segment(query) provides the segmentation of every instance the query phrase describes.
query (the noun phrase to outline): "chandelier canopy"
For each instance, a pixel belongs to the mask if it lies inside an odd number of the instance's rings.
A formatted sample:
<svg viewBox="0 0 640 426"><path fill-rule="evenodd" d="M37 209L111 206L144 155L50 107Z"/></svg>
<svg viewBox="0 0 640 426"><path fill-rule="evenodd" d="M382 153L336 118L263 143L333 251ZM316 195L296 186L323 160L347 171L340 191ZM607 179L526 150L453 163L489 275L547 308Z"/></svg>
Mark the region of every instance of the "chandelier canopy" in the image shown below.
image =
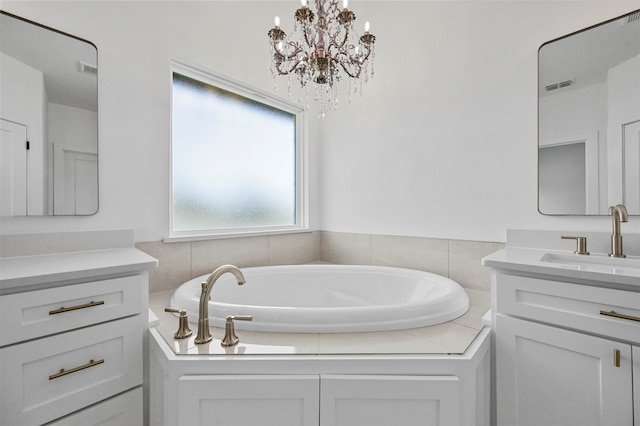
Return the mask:
<svg viewBox="0 0 640 426"><path fill-rule="evenodd" d="M293 33L289 36L280 28L280 18L275 16L275 25L268 33L272 61L271 72L274 79L274 86L277 91L276 77L283 75L288 76L288 91L291 96L291 79L299 80L301 89L300 101L303 101L302 91L306 94L304 103L308 106L310 85L312 87L312 98L320 102L321 117L331 110L335 110L338 105L338 87L340 82L346 81L350 100L352 93L362 92L362 83L374 76L373 65L375 36L369 32L369 22L365 22L365 33L358 38L353 28L353 24L356 19L355 13L348 9L348 0L343 0L341 9L338 0L315 0L316 8L315 14L308 6L308 0L301 0L301 7L296 10L294 16L295 20Z"/></svg>

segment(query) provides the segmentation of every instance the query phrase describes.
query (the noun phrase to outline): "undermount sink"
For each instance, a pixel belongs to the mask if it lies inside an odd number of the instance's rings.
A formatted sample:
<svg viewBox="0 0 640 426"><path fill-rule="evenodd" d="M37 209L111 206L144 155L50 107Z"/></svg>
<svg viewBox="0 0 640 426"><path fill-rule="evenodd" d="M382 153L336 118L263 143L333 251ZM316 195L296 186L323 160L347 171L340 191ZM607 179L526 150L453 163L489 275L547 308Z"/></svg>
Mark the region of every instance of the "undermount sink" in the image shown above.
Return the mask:
<svg viewBox="0 0 640 426"><path fill-rule="evenodd" d="M555 253L546 253L541 257L541 261L555 264L564 265L580 269L592 267L599 267L617 268L621 267L628 268L640 269L640 258L632 257L627 257L623 258L604 255L584 255Z"/></svg>

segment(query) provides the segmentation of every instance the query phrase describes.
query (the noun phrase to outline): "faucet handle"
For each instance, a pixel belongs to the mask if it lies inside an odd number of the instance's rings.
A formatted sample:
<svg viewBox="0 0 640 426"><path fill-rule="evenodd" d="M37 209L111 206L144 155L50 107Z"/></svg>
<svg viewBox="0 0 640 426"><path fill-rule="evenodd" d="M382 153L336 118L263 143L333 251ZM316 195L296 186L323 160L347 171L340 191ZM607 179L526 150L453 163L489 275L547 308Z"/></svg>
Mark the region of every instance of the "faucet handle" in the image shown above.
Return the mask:
<svg viewBox="0 0 640 426"><path fill-rule="evenodd" d="M251 315L230 315L226 317L225 328L225 334L221 342L221 346L228 347L236 345L239 341L238 337L235 333L234 320L250 321L253 319Z"/></svg>
<svg viewBox="0 0 640 426"><path fill-rule="evenodd" d="M192 331L188 325L188 318L187 311L181 309L166 307L164 312L176 313L180 314L179 319L179 325L178 329L174 335L174 339L182 339L188 337L192 335Z"/></svg>
<svg viewBox="0 0 640 426"><path fill-rule="evenodd" d="M576 240L576 249L573 253L580 255L589 255L589 252L587 250L587 237L579 236L561 236L561 239L572 239Z"/></svg>

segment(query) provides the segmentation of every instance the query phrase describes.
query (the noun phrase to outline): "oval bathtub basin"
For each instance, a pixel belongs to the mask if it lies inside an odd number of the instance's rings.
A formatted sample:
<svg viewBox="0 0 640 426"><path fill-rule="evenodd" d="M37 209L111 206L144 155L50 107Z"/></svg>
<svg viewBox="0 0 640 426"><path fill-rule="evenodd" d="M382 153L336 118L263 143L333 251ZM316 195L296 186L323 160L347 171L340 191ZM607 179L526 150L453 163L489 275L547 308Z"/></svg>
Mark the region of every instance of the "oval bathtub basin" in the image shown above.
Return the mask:
<svg viewBox="0 0 640 426"><path fill-rule="evenodd" d="M467 294L457 282L436 274L420 271L400 268L369 266L314 264L241 268L247 283L239 287L233 275L225 273L214 285L209 303L210 326L223 327L227 315L253 315L253 321L235 321L235 329L272 332L331 333L397 330L427 326L447 322L460 316L468 310L469 302ZM187 310L190 322L197 323L201 285L208 275L203 275L181 285L174 293L171 299L171 306Z"/></svg>

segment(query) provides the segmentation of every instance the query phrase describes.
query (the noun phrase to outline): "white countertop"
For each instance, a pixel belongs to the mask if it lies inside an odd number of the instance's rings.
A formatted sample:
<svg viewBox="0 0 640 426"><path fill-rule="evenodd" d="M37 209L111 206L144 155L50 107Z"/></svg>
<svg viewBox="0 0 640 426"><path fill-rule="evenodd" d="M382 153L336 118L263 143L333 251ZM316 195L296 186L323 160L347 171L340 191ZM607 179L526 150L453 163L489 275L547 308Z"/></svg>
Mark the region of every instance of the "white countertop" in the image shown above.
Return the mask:
<svg viewBox="0 0 640 426"><path fill-rule="evenodd" d="M516 248L512 247L500 250L484 258L481 264L500 270L562 278L581 282L585 284L624 289L635 291L640 291L640 267L636 267L640 261L638 257L630 256L626 259L611 259L617 264L609 264L608 255L593 253L589 255L577 255L570 251L561 251L537 249ZM545 256L561 260L545 261ZM566 263L560 259L569 259Z"/></svg>
<svg viewBox="0 0 640 426"><path fill-rule="evenodd" d="M449 322L432 326L395 331L351 333L272 333L235 330L241 342L232 347L222 347L220 343L225 331L222 328L210 327L213 340L207 344L196 345L194 341L197 331L197 324L189 323L193 334L188 338L177 340L172 337L178 326L178 315L164 312L173 291L151 293L149 298L150 308L160 321L156 328L170 348L178 355L279 355L290 354L325 355L332 354L462 354L478 335L484 326L482 319L489 308L489 293L466 289L470 299L470 309L462 316Z"/></svg>
<svg viewBox="0 0 640 426"><path fill-rule="evenodd" d="M117 248L110 249L26 256L0 258L0 294L8 294L22 291L35 290L65 284L69 284L90 278L119 276L143 271L157 266L158 260L135 248Z"/></svg>

